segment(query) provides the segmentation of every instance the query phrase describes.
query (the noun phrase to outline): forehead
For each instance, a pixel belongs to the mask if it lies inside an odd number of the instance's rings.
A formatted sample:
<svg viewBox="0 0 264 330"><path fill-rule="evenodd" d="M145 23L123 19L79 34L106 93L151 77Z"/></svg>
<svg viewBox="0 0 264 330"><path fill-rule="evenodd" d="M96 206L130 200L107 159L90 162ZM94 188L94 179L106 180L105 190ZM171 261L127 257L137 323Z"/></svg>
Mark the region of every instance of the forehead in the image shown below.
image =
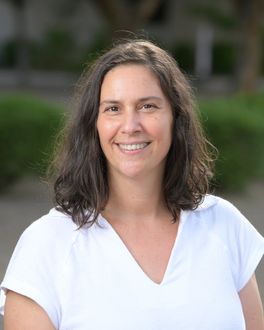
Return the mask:
<svg viewBox="0 0 264 330"><path fill-rule="evenodd" d="M133 93L142 94L146 93L163 94L158 77L156 75L151 68L146 65L140 64L122 64L115 67L108 72L105 76L102 83L101 90L101 98L106 94L117 94L117 95L125 93L128 95Z"/></svg>
<svg viewBox="0 0 264 330"><path fill-rule="evenodd" d="M118 77L120 76L137 74L146 75L150 77L155 80L159 80L153 69L148 66L147 64L135 63L123 63L125 64L120 64L114 67L108 71L105 75L103 79L103 82L110 77Z"/></svg>

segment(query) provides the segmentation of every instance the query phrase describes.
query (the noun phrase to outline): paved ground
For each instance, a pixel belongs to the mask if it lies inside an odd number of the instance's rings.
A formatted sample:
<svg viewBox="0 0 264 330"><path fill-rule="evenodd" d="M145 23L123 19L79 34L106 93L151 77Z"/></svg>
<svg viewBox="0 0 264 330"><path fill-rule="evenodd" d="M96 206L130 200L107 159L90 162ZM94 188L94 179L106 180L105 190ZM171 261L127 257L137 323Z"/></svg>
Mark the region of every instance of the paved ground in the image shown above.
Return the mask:
<svg viewBox="0 0 264 330"><path fill-rule="evenodd" d="M38 180L29 179L31 180L23 180L2 195L0 195L0 208L1 212L0 221L0 279L2 280L10 256L18 238L24 229L33 221L43 214L45 214L52 205L48 190L45 185L41 184ZM2 319L0 316L0 330L2 330Z"/></svg>
<svg viewBox="0 0 264 330"><path fill-rule="evenodd" d="M49 190L46 185L40 183L38 179L28 178L21 181L0 196L0 207L1 211L0 226L0 278L3 277L9 259L15 244L20 234L30 223L43 214L52 206ZM264 211L264 182L251 185L246 192L240 194L225 196L237 206L241 209L241 210L251 221L260 232L264 235L264 221L263 217ZM261 292L264 302L264 260L257 272ZM0 330L2 330L1 319L0 321Z"/></svg>

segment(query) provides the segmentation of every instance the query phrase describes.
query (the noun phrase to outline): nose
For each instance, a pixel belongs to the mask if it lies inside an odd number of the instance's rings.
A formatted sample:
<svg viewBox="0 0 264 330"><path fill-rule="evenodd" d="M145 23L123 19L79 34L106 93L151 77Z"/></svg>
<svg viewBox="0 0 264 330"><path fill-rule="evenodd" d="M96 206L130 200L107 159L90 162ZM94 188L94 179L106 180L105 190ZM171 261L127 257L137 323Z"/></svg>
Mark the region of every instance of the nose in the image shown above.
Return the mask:
<svg viewBox="0 0 264 330"><path fill-rule="evenodd" d="M122 126L121 129L122 133L128 134L130 135L141 131L141 125L140 114L136 111L131 109L127 111L123 114Z"/></svg>

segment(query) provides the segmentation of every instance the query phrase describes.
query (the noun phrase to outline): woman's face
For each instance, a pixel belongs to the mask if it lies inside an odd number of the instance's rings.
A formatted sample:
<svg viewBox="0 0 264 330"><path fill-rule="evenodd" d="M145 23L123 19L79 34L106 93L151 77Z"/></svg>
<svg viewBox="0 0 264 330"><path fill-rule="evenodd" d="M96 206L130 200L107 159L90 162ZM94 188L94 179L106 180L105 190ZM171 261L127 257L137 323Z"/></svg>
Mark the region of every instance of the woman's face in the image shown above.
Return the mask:
<svg viewBox="0 0 264 330"><path fill-rule="evenodd" d="M167 154L171 145L172 133L172 123L173 119L171 106L163 93L158 80L154 73L147 66L136 64L126 64L115 67L106 74L101 87L100 102L97 126L101 147L107 160L109 174L114 177L121 176L132 178L138 178L153 174L162 176L164 169Z"/></svg>

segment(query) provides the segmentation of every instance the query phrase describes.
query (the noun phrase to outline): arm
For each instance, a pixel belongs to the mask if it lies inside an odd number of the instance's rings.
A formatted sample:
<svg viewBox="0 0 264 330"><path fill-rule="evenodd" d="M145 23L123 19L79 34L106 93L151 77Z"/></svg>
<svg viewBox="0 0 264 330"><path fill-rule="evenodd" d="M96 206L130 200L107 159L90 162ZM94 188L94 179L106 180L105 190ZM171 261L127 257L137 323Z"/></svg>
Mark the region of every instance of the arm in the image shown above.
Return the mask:
<svg viewBox="0 0 264 330"><path fill-rule="evenodd" d="M246 325L246 330L264 330L264 320L263 309L260 296L256 279L255 274L254 274L245 286L239 293L239 295L241 302L245 319Z"/></svg>
<svg viewBox="0 0 264 330"><path fill-rule="evenodd" d="M8 291L6 297L5 307L4 314L4 330L55 330L55 329L46 313L37 303L30 299L22 295L16 293L12 291Z"/></svg>

